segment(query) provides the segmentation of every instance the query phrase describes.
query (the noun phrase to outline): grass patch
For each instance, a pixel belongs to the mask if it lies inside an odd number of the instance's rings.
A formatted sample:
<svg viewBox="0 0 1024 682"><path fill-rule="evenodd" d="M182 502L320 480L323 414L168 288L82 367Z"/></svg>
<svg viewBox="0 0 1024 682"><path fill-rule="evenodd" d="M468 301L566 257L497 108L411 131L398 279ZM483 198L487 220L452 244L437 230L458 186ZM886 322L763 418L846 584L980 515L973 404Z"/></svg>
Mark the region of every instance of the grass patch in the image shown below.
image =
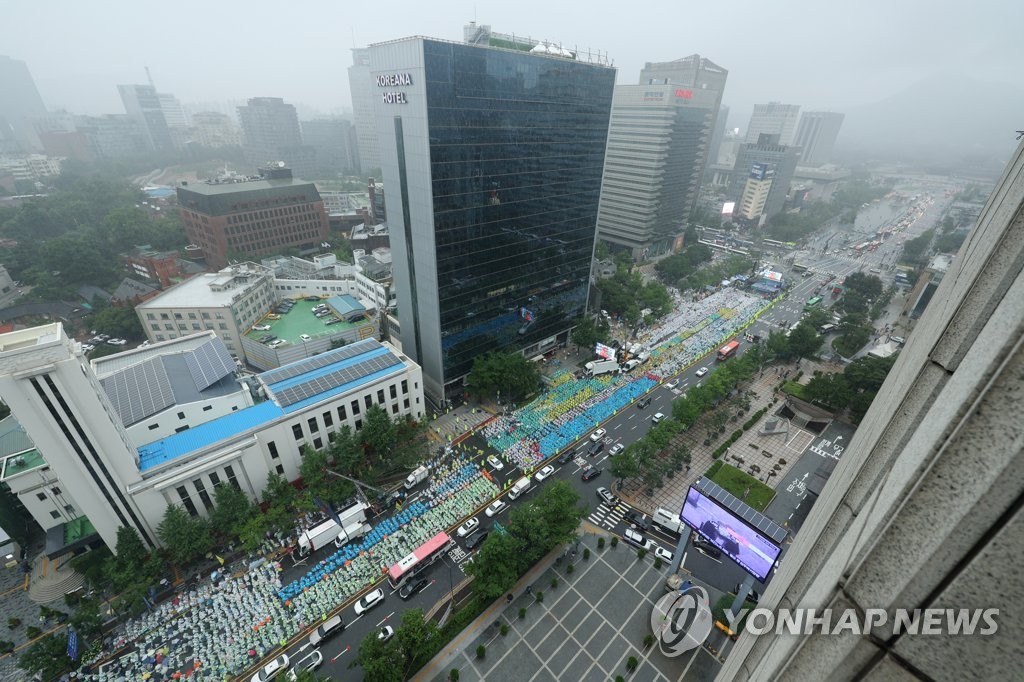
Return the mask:
<svg viewBox="0 0 1024 682"><path fill-rule="evenodd" d="M709 468L705 473L705 477L711 479L724 465L724 463L720 461L715 461Z"/></svg>
<svg viewBox="0 0 1024 682"><path fill-rule="evenodd" d="M795 381L791 380L784 383L782 390L783 392L798 398L809 402L809 398L805 395L805 386Z"/></svg>
<svg viewBox="0 0 1024 682"><path fill-rule="evenodd" d="M723 488L758 511L763 512L775 495L775 491L771 488L752 476L731 465L723 463L717 472L709 478ZM748 487L750 489L744 500L744 493Z"/></svg>

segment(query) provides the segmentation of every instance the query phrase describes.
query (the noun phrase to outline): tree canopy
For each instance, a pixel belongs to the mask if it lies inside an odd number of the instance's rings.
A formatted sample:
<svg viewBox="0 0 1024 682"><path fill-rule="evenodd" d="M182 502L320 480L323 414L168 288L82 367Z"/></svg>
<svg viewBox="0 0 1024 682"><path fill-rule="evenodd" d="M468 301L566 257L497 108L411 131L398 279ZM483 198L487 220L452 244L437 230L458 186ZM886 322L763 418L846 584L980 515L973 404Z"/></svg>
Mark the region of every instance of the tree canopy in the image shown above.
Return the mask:
<svg viewBox="0 0 1024 682"><path fill-rule="evenodd" d="M535 364L520 354L502 351L495 351L476 358L467 381L468 390L474 395L491 398L496 397L512 402L517 402L536 391L540 384L540 370Z"/></svg>

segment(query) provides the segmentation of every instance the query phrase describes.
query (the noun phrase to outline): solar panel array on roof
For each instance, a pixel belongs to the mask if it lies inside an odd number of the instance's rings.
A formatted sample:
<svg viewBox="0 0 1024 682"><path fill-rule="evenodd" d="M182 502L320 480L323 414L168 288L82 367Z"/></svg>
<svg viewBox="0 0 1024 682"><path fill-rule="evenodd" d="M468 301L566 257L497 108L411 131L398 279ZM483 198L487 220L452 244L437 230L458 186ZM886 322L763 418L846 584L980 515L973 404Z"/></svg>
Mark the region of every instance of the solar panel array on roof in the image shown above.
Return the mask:
<svg viewBox="0 0 1024 682"><path fill-rule="evenodd" d="M234 372L235 366L233 359L221 341L212 339L192 351L183 353L184 359L198 390L202 391L217 382L224 377Z"/></svg>
<svg viewBox="0 0 1024 682"><path fill-rule="evenodd" d="M124 426L129 426L174 404L174 395L168 375L160 358L151 359L127 368L123 371L101 380L101 384L110 399Z"/></svg>
<svg viewBox="0 0 1024 682"><path fill-rule="evenodd" d="M359 379L389 367L402 364L400 360L390 352L329 373L275 393L276 401L283 407L293 404L331 389Z"/></svg>
<svg viewBox="0 0 1024 682"><path fill-rule="evenodd" d="M269 385L295 377L305 373L370 351L382 347L380 343L372 339L368 339L300 361L277 369L268 371L258 375L265 385Z"/></svg>
<svg viewBox="0 0 1024 682"><path fill-rule="evenodd" d="M693 486L723 506L740 519L777 544L781 544L788 535L787 531L766 516L755 510L709 479L701 477Z"/></svg>

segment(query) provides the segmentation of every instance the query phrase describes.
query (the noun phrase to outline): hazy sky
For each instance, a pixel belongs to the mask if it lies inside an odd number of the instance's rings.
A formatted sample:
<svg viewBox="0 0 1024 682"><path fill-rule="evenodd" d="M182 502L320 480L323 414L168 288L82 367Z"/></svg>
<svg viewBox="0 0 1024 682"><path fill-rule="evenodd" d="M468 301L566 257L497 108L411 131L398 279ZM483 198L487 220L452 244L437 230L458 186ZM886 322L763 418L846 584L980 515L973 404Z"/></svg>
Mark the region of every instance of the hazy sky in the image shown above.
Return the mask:
<svg viewBox="0 0 1024 682"><path fill-rule="evenodd" d="M416 34L461 41L463 25L474 18L493 30L561 41L565 46L606 50L617 68L619 83L634 83L644 62L670 60L697 52L730 70L724 101L734 109L730 124L744 126L753 102L778 101L799 104L805 109L843 109L885 98L920 80L947 73L971 73L986 80L1020 83L1024 44L1018 37L1024 21L1024 3L1014 0L870 0L854 3L819 0L658 0L644 1L490 0L464 1L332 0L177 0L163 3L116 0L81 2L46 0L5 0L0 15L0 53L27 62L47 107L86 113L124 113L115 85L145 82L144 66L149 66L159 91L174 93L183 103L273 96L326 113L350 107L347 73L352 47Z"/></svg>

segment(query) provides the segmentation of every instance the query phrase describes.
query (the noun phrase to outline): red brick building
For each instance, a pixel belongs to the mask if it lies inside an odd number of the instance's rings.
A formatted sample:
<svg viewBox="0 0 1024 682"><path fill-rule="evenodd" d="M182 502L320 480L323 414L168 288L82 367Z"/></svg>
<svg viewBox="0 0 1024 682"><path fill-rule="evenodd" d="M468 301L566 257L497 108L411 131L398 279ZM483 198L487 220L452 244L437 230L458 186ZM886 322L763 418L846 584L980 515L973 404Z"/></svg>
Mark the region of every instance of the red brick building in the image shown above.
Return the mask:
<svg viewBox="0 0 1024 682"><path fill-rule="evenodd" d="M328 217L322 200L313 183L295 179L288 168L274 168L264 171L262 179L235 182L184 184L177 189L179 212L190 242L199 247L209 268L223 268L231 257L254 259L263 256L279 254L288 248L313 249L328 239L329 230Z"/></svg>
<svg viewBox="0 0 1024 682"><path fill-rule="evenodd" d="M175 251L159 252L143 248L139 248L132 252L122 255L122 259L128 269L137 277L160 282L160 288L165 289L172 285L172 280L179 278L182 274L178 263L179 253Z"/></svg>

